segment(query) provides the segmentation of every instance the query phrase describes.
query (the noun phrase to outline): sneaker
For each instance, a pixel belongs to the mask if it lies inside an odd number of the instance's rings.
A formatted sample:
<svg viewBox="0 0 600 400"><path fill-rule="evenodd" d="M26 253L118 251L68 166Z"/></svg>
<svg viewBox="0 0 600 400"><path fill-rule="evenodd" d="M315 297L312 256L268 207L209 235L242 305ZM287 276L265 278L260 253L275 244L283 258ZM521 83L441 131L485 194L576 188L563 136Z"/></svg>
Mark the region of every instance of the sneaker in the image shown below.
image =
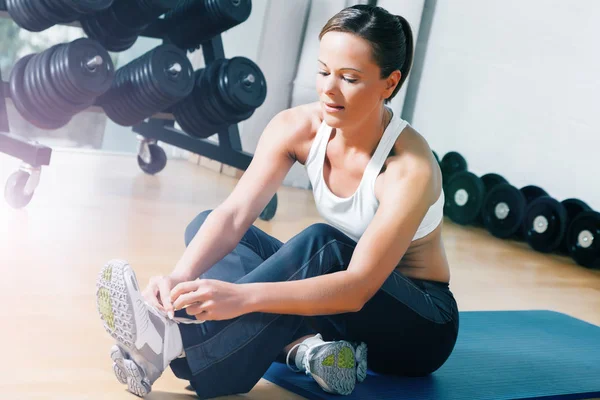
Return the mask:
<svg viewBox="0 0 600 400"><path fill-rule="evenodd" d="M98 310L105 329L118 343L110 349L113 362L113 369L119 382L128 386L128 390L138 396L143 397L150 393L152 385L162 374L172 360L180 356L183 351L182 339L176 322L169 319L162 313L147 304L142 295L134 272L125 260L112 260L103 267L98 277L96 297Z"/></svg>
<svg viewBox="0 0 600 400"><path fill-rule="evenodd" d="M325 392L343 395L349 395L354 389L357 382L363 382L367 375L367 347L365 343L352 344L346 341L338 341L324 342L321 335L317 334L316 336L296 345L298 349L296 364L300 370L311 376Z"/></svg>

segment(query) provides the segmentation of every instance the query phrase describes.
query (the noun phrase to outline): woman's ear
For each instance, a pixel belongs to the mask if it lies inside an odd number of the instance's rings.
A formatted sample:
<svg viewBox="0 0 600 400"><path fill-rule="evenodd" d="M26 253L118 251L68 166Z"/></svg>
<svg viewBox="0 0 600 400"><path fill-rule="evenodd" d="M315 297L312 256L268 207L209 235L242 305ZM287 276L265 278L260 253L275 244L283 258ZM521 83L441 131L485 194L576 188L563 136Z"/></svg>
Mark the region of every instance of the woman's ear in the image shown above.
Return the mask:
<svg viewBox="0 0 600 400"><path fill-rule="evenodd" d="M400 71L399 70L395 70L390 74L386 80L386 89L384 94L386 99L390 97L399 83L401 79L402 75Z"/></svg>

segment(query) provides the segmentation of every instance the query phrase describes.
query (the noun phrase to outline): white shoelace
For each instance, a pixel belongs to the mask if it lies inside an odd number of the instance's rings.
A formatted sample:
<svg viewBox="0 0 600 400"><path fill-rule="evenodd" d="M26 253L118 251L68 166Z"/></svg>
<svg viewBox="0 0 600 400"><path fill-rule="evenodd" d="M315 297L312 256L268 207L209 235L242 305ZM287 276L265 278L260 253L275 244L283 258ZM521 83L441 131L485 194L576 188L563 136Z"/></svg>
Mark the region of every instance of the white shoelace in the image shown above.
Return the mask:
<svg viewBox="0 0 600 400"><path fill-rule="evenodd" d="M204 320L192 319L180 317L175 317L171 318L164 312L158 309L146 302L146 306L150 309L154 311L159 315L160 315L168 320L172 321L179 324L201 324L205 322Z"/></svg>

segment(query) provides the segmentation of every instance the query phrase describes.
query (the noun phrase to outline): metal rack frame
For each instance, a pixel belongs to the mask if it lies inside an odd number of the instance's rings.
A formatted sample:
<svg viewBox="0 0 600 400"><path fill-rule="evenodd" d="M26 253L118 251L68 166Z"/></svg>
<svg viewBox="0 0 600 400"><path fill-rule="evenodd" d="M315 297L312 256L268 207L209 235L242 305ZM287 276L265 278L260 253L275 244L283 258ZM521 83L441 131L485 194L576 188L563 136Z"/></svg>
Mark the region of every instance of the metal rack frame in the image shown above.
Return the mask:
<svg viewBox="0 0 600 400"><path fill-rule="evenodd" d="M143 122L132 127L132 131L138 134L142 141L138 162L142 159L149 163L148 145L155 145L158 141L166 143L214 160L241 170L247 169L254 155L242 150L239 128L237 124L225 125L211 133L218 135L218 144L210 140L196 137L175 128L174 116L167 111L154 115ZM39 176L40 167L50 163L52 149L10 133L10 126L7 113L6 100L10 100L9 84L3 80L0 73L0 152L13 156L22 160L25 165L20 169L35 170ZM225 57L222 36L218 35L201 44L206 65ZM159 19L150 25L138 36L159 39L166 43L164 20ZM9 18L4 2L0 0L0 18ZM104 112L99 106L95 105L81 112ZM78 22L60 24L63 25L81 27ZM150 173L143 168L145 172Z"/></svg>

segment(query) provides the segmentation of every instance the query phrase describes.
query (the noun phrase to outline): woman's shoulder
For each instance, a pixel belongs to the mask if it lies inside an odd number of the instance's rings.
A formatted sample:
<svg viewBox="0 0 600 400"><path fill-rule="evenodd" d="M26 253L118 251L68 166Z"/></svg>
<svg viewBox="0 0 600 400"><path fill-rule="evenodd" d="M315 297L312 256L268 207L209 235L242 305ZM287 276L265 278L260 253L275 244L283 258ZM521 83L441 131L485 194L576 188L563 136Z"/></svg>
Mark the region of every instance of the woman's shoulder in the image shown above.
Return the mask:
<svg viewBox="0 0 600 400"><path fill-rule="evenodd" d="M272 122L277 126L276 130L286 137L287 147L294 156L296 160L304 164L314 138L321 125L323 118L322 111L319 103L317 102L293 107L280 112L274 117Z"/></svg>
<svg viewBox="0 0 600 400"><path fill-rule="evenodd" d="M301 138L309 138L315 135L321 125L323 118L322 111L319 103L315 102L296 106L282 111L275 117L286 131L292 135Z"/></svg>
<svg viewBox="0 0 600 400"><path fill-rule="evenodd" d="M386 161L386 170L392 168L400 172L397 176L401 176L410 179L426 179L431 185L434 201L437 199L441 185L441 172L439 167L428 142L425 137L409 124L407 124L403 131L399 136L396 141L393 148L393 154Z"/></svg>

